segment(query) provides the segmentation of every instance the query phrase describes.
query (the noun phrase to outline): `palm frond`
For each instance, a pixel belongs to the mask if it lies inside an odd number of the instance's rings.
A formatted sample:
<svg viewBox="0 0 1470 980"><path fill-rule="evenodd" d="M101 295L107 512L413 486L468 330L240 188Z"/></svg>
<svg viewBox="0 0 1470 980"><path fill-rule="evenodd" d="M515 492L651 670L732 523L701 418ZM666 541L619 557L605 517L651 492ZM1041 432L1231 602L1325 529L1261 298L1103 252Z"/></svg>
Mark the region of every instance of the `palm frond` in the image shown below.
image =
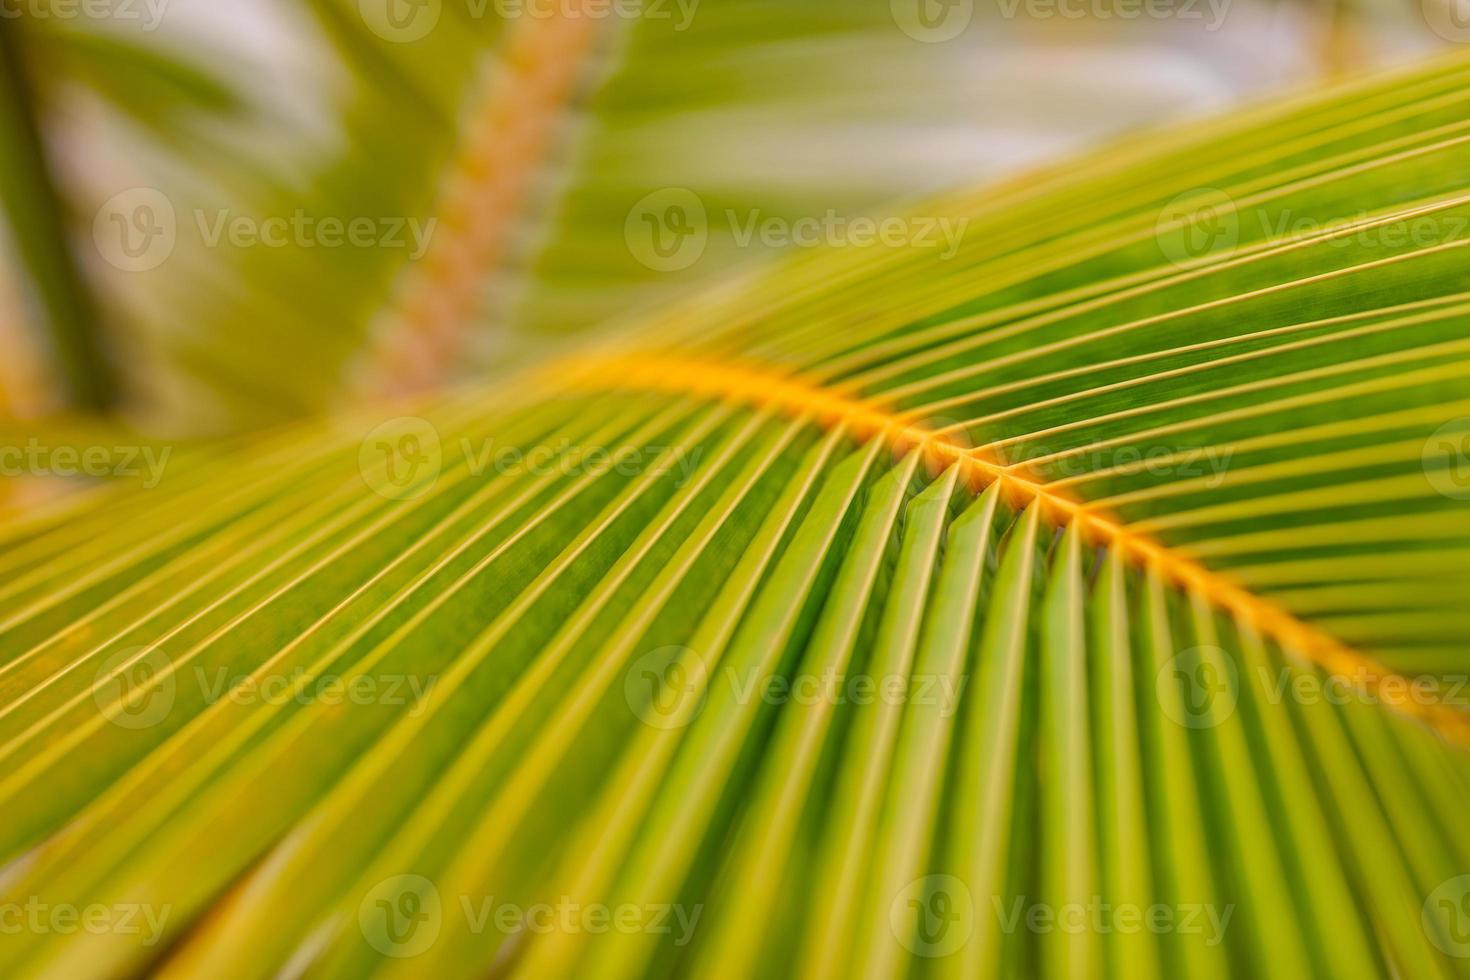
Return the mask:
<svg viewBox="0 0 1470 980"><path fill-rule="evenodd" d="M513 379L279 430L211 459L194 453L156 489L122 489L0 534L0 854L5 902L140 910L157 929L28 930L0 937L0 954L16 976L186 971L191 975L749 975L1466 976L1470 849L1456 819L1470 798L1460 605L1470 569L1466 465L1470 215L1470 61L1457 57L1105 150L1072 165L914 206L904 241L814 250L615 328ZM919 237L942 220L963 231L951 255Z"/></svg>

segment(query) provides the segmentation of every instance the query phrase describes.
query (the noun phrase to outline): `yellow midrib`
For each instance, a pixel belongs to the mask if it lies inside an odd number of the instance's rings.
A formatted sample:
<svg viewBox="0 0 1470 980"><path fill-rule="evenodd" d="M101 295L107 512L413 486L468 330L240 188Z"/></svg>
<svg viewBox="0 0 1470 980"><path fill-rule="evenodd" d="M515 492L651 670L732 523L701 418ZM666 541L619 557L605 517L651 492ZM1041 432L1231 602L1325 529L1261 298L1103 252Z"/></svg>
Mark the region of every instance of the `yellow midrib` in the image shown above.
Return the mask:
<svg viewBox="0 0 1470 980"><path fill-rule="evenodd" d="M427 253L402 273L388 305L383 311L355 383L367 393L428 389L451 363L463 338L459 335L479 307L485 277L502 262L534 172L543 163L557 125L575 92L575 82L605 25L587 11L591 0L568 0L546 17L528 17L511 24L503 47L486 57L490 70L465 123L461 143L442 176L435 228Z"/></svg>
<svg viewBox="0 0 1470 980"><path fill-rule="evenodd" d="M1334 675L1354 680L1386 706L1430 725L1448 740L1470 748L1470 715L1449 705L1410 696L1411 685L1378 662L1276 604L1237 585L1228 578L1114 518L1100 513L1019 467L998 462L940 433L916 425L878 404L829 387L818 386L774 369L660 354L623 353L567 359L552 366L548 376L564 387L583 389L622 389L679 393L772 408L792 416L809 416L828 429L841 423L861 439L880 437L900 451L918 450L937 465L958 465L977 491L999 481L1001 492L1013 506L1039 505L1042 517L1055 526L1076 524L1090 543L1111 548L1138 566L1155 571L1168 583L1187 589L1276 642L1284 650L1307 659Z"/></svg>

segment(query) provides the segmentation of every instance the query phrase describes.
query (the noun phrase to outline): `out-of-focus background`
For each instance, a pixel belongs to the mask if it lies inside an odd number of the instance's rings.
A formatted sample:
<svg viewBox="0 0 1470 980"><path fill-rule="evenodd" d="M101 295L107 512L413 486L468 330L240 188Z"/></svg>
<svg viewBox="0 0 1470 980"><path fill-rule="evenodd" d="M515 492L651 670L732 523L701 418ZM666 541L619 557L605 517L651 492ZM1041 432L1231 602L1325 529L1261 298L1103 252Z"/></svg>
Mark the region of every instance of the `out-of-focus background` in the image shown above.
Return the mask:
<svg viewBox="0 0 1470 980"><path fill-rule="evenodd" d="M825 242L855 217L891 214L930 192L996 180L1126 132L1193 117L1470 39L1470 11L1432 0L780 0L0 0L0 183L5 211L0 269L0 414L14 420L99 411L166 438L239 431L351 402L495 373L601 325L782 254Z"/></svg>

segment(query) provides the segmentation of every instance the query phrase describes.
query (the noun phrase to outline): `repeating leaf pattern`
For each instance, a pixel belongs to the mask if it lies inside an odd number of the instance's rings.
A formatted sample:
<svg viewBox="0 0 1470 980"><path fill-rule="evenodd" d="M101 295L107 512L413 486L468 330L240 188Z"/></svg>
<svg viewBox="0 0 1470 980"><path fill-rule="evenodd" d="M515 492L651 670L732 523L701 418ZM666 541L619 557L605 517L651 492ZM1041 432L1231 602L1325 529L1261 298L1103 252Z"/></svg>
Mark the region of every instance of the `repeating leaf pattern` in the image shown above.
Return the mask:
<svg viewBox="0 0 1470 980"><path fill-rule="evenodd" d="M911 218L965 223L955 254L891 242L814 251L621 324L509 379L295 425L224 448L186 450L161 485L73 498L0 531L0 894L47 926L0 933L0 958L11 975L439 975L1470 976L1470 847L1457 816L1470 801L1461 640L1470 558L1470 346L1469 62L1455 57L1119 146L1006 185L924 201ZM57 909L98 909L96 930L58 925Z"/></svg>

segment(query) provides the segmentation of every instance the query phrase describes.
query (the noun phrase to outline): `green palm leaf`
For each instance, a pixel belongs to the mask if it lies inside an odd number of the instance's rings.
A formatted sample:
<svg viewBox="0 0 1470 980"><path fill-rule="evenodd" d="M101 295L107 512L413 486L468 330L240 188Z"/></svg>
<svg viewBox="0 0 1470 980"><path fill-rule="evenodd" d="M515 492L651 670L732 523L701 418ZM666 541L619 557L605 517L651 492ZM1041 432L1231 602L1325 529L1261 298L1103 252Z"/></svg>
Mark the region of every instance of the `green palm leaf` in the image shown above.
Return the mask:
<svg viewBox="0 0 1470 980"><path fill-rule="evenodd" d="M154 490L118 488L6 527L0 584L0 889L10 909L98 908L96 930L45 924L0 935L0 956L14 975L103 975L149 971L218 975L919 975L992 976L1470 976L1470 851L1456 817L1470 799L1460 605L1470 573L1467 229L1470 225L1470 62L1455 58L1119 147L1004 186L918 204L903 243L821 249L617 327L512 379L277 430L214 457L197 448ZM952 256L922 241L922 225L964 223Z"/></svg>

